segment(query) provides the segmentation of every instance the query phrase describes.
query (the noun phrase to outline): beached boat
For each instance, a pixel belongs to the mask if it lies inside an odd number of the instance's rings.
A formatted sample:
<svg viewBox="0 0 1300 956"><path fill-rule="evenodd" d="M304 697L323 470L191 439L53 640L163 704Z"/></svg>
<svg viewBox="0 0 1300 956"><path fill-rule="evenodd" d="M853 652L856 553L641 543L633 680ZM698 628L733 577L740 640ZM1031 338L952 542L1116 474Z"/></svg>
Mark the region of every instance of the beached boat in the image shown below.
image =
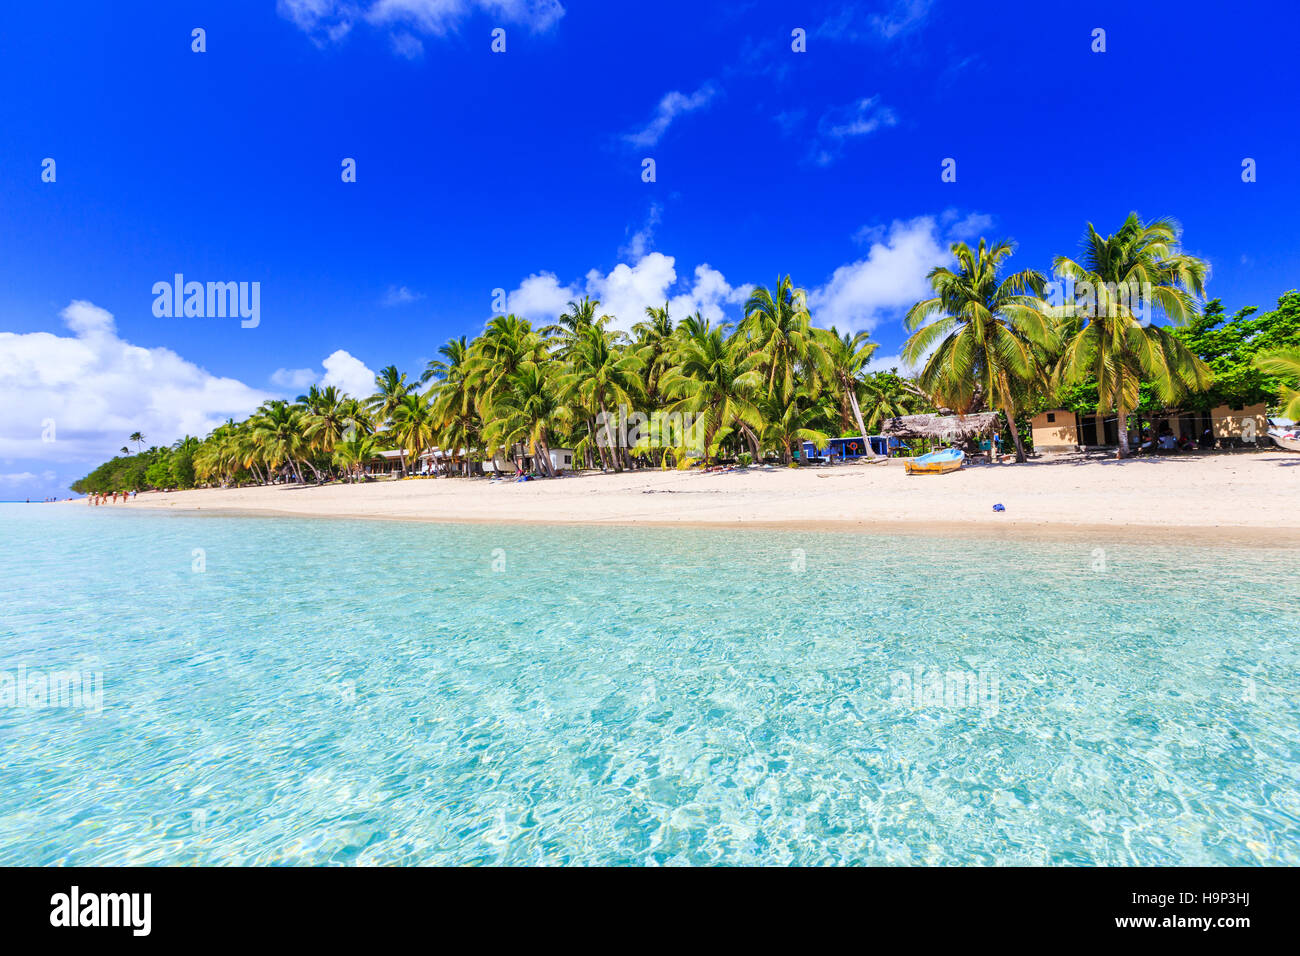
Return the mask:
<svg viewBox="0 0 1300 956"><path fill-rule="evenodd" d="M1279 432L1271 431L1267 434L1277 446L1285 450L1296 452L1300 452L1300 432L1285 435Z"/></svg>
<svg viewBox="0 0 1300 956"><path fill-rule="evenodd" d="M962 467L964 460L964 453L958 449L952 448L934 452L912 459L906 460L906 474L942 474L958 470Z"/></svg>

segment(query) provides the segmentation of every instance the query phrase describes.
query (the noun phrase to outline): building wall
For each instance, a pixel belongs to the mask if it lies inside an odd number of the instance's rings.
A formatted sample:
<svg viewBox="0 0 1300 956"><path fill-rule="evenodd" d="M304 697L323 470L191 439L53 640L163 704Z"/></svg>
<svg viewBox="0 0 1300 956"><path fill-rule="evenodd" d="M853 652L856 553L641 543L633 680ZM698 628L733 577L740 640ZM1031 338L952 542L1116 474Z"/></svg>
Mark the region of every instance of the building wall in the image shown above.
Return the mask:
<svg viewBox="0 0 1300 956"><path fill-rule="evenodd" d="M1072 450L1080 443L1075 413L1066 410L1056 409L1043 412L1033 418L1031 425L1033 445L1036 450L1046 451L1067 449Z"/></svg>
<svg viewBox="0 0 1300 956"><path fill-rule="evenodd" d="M1218 406L1211 411L1214 433L1217 438L1242 438L1249 443L1252 439L1258 441L1259 437L1267 433L1267 407L1262 403L1235 410L1227 406Z"/></svg>

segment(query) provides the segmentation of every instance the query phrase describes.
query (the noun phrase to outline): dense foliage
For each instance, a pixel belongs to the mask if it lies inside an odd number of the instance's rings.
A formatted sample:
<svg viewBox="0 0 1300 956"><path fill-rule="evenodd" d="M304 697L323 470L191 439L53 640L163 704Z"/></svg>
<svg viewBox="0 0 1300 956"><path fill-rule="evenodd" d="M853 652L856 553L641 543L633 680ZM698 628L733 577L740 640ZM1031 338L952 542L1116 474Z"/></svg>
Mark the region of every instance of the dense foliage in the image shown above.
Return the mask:
<svg viewBox="0 0 1300 956"><path fill-rule="evenodd" d="M1049 304L1047 277L1035 271L1004 272L1015 244L953 245L958 269L936 268L929 277L935 295L910 309L904 360L920 366L916 378L867 369L877 346L868 336L814 326L804 293L788 276L751 292L740 323L714 323L698 313L675 322L666 308L650 308L629 334L609 329L613 321L591 298L571 303L554 325L539 327L516 315L495 316L476 339L452 338L415 380L390 365L377 375L373 395L356 397L316 385L294 401L268 401L244 422L227 421L208 436L114 458L72 486L81 493L358 477L381 450L405 450L404 468L429 449L440 448L444 470L468 474L474 461L505 458L549 476L551 448L574 449L576 466L612 470L689 465L700 460L794 461L804 440L822 444L828 437L877 433L886 418L920 412L1002 411L1003 441L1023 459L1033 412L1050 407L1137 413L1171 404L1197 409L1293 397L1300 349L1300 292L1287 292L1273 311L1257 316L1250 307L1227 319L1218 299L1198 310L1205 265L1179 250L1177 225L1167 219L1145 224L1134 215L1111 237L1088 226L1081 260L1057 257L1054 272L1074 283L1074 296ZM1114 287L1126 283L1143 288L1168 321L1152 324Z"/></svg>

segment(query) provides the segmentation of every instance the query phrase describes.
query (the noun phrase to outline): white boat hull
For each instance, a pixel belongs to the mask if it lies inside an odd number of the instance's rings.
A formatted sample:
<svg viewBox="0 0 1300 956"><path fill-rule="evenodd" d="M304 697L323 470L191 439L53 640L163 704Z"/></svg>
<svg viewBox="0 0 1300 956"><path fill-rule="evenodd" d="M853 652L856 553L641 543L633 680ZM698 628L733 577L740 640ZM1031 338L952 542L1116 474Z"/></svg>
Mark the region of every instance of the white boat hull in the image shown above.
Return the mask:
<svg viewBox="0 0 1300 956"><path fill-rule="evenodd" d="M1286 438L1274 433L1269 433L1269 438L1282 449L1294 452L1300 452L1300 439Z"/></svg>

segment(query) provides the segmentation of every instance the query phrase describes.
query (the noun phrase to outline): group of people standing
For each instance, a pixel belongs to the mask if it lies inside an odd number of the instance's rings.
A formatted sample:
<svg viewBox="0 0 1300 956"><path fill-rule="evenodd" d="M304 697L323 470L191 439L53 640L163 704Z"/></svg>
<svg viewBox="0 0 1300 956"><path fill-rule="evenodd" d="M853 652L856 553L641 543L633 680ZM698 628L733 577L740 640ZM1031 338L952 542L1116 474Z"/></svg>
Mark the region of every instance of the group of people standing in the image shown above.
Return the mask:
<svg viewBox="0 0 1300 956"><path fill-rule="evenodd" d="M122 492L100 493L89 495L86 500L89 505L97 506L102 504L113 503L118 503L119 494L123 504L136 496L137 492L133 491L129 492L124 491Z"/></svg>

